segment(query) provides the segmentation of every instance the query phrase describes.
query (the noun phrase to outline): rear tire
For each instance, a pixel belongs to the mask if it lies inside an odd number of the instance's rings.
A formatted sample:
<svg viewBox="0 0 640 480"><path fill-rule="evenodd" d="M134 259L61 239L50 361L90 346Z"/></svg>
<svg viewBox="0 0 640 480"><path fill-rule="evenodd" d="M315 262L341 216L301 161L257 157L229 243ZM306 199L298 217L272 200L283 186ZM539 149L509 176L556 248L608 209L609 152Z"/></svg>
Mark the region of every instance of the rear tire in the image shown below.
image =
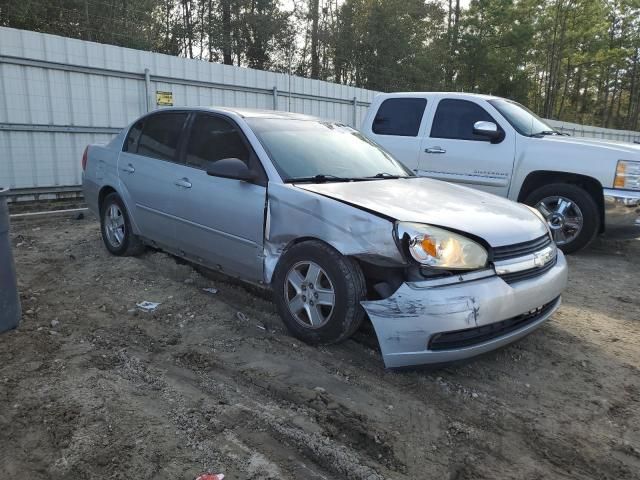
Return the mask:
<svg viewBox="0 0 640 480"><path fill-rule="evenodd" d="M581 187L571 184L558 183L543 186L535 190L526 197L525 203L538 209L545 217L558 247L565 253L573 253L587 246L596 236L600 228L600 212L596 203L592 196Z"/></svg>
<svg viewBox="0 0 640 480"><path fill-rule="evenodd" d="M112 192L105 197L100 208L100 215L101 231L104 244L108 251L114 255L119 256L133 256L140 255L144 250L144 245L140 238L134 234L131 225L127 210L120 196L116 193Z"/></svg>
<svg viewBox="0 0 640 480"><path fill-rule="evenodd" d="M282 256L275 270L272 283L275 303L283 321L292 335L310 344L329 344L338 343L347 339L361 326L365 313L360 303L366 297L366 286L363 273L356 261L342 255L330 246L319 241L306 241L291 247Z"/></svg>

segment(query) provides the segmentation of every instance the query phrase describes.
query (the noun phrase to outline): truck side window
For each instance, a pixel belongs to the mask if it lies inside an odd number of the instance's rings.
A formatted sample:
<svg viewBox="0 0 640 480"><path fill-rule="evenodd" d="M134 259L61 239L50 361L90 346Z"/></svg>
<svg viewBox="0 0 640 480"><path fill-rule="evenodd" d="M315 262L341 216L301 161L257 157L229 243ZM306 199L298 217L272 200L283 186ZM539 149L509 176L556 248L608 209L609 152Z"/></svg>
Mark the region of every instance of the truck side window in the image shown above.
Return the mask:
<svg viewBox="0 0 640 480"><path fill-rule="evenodd" d="M379 108L373 121L372 129L373 133L381 135L404 136L416 137L418 134L423 115L427 104L427 100L423 98L391 98L383 101Z"/></svg>
<svg viewBox="0 0 640 480"><path fill-rule="evenodd" d="M133 125L129 131L127 138L123 146L123 151L135 153L137 149L138 142L142 131L144 121L140 120Z"/></svg>
<svg viewBox="0 0 640 480"><path fill-rule="evenodd" d="M160 114L155 114L145 118L141 136L138 143L137 154L145 156L173 162L177 161L176 153L184 123L187 117L187 113L162 113Z"/></svg>
<svg viewBox="0 0 640 480"><path fill-rule="evenodd" d="M483 108L475 103L466 100L452 99L444 99L439 102L434 118L431 130L430 137L435 138L467 140L485 140L487 139L473 134L473 126L475 122L482 121L488 121L497 123Z"/></svg>
<svg viewBox="0 0 640 480"><path fill-rule="evenodd" d="M231 158L237 158L245 162L249 167L251 155L240 133L233 124L222 118L211 115L197 115L192 127L187 147L186 164L198 168L206 169L207 165L222 159Z"/></svg>

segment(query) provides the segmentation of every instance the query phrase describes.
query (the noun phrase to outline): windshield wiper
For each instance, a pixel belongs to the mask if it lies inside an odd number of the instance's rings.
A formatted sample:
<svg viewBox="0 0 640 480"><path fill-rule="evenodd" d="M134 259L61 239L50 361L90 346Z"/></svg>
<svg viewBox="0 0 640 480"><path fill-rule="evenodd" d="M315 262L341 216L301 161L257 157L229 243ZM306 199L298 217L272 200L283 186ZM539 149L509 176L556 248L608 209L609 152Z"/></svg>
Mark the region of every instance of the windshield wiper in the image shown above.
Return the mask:
<svg viewBox="0 0 640 480"><path fill-rule="evenodd" d="M319 174L314 176L304 177L296 177L285 180L285 183L316 183L339 182L345 182L364 181L374 179L389 179L408 178L411 176L404 176L396 175L385 172L381 172L372 176L360 177L342 177L329 174Z"/></svg>
<svg viewBox="0 0 640 480"><path fill-rule="evenodd" d="M552 135L565 136L569 136L569 134L564 133L554 130L545 130L538 132L530 135L533 136L543 136Z"/></svg>
<svg viewBox="0 0 640 480"><path fill-rule="evenodd" d="M403 176L391 174L386 172L382 172L376 174L372 176L365 177L363 178L372 179L393 179L404 178Z"/></svg>
<svg viewBox="0 0 640 480"><path fill-rule="evenodd" d="M285 180L285 183L315 183L338 182L347 182L357 180L359 179L357 178L341 177L329 174L318 174L318 175L306 177L296 177Z"/></svg>

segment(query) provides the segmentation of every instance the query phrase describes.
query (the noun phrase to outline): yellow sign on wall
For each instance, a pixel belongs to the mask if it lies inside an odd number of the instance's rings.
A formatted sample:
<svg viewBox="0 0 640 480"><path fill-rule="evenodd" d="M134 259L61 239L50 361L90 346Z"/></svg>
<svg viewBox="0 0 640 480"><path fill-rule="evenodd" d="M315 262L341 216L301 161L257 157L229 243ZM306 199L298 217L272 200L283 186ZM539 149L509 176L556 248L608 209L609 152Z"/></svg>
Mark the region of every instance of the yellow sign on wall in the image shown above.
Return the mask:
<svg viewBox="0 0 640 480"><path fill-rule="evenodd" d="M156 101L158 106L173 106L173 99L172 92L156 91Z"/></svg>

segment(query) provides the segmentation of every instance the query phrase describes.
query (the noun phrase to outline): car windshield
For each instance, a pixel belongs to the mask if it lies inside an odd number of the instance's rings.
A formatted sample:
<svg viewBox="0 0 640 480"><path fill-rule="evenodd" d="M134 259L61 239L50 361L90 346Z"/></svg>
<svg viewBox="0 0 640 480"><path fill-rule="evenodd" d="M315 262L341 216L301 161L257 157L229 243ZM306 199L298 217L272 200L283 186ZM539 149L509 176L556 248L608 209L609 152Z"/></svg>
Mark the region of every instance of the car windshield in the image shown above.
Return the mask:
<svg viewBox="0 0 640 480"><path fill-rule="evenodd" d="M505 118L520 134L528 136L551 134L556 133L555 130L527 108L516 102L504 99L493 99L488 102L499 111Z"/></svg>
<svg viewBox="0 0 640 480"><path fill-rule="evenodd" d="M247 118L247 122L265 149L284 181L343 181L373 179L381 179L413 176L412 172L405 167L388 153L352 128L339 123L313 120L254 118Z"/></svg>

